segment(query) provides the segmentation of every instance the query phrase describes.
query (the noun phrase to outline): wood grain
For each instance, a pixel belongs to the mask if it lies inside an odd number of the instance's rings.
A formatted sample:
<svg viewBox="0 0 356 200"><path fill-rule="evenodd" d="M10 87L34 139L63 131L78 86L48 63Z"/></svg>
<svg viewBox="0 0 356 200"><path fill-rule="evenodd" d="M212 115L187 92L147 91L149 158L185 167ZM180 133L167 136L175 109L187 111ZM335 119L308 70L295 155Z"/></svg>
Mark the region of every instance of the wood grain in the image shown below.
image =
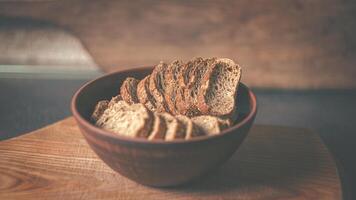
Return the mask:
<svg viewBox="0 0 356 200"><path fill-rule="evenodd" d="M214 56L234 58L243 66L243 80L250 86L284 88L356 88L355 74L356 52L356 5L354 1L323 0L307 1L301 0L285 1L273 0L268 2L259 0L253 1L247 0L235 1L231 0L217 1L110 1L58 0L56 1L28 2L0 2L0 16L19 18L29 18L51 22L71 31L81 39L97 63L106 70L110 71L119 68L125 68L157 64L159 60L171 61L175 59L190 59L195 56ZM11 20L7 17L5 21Z"/></svg>
<svg viewBox="0 0 356 200"><path fill-rule="evenodd" d="M189 185L173 188L152 188L143 186L129 180L112 171L93 153L81 135L72 117L24 136L0 142L0 199L341 199L342 192L336 166L332 158L318 136L314 133L303 129L287 128L272 126L254 126L246 140L238 151L224 166L217 171L198 181Z"/></svg>

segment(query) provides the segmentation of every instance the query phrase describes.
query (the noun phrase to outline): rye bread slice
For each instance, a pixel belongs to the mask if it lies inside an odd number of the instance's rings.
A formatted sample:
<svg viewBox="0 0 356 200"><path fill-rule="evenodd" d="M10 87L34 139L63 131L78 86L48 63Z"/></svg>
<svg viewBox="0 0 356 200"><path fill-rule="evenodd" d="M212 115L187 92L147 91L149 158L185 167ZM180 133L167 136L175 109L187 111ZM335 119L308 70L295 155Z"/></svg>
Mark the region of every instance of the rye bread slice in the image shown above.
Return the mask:
<svg viewBox="0 0 356 200"><path fill-rule="evenodd" d="M218 134L223 130L231 125L231 123L230 121L226 119L222 119L218 117L207 115L202 115L200 116L194 117L191 119L196 126L198 126L201 131L206 135L213 135Z"/></svg>
<svg viewBox="0 0 356 200"><path fill-rule="evenodd" d="M196 68L194 68L198 65L202 64L204 61L204 59L200 57L196 57L189 61L185 64L184 63L182 75L183 76L179 77L179 84L185 87L189 88L194 82L195 78L195 74L194 72Z"/></svg>
<svg viewBox="0 0 356 200"><path fill-rule="evenodd" d="M184 139L185 135L185 128L183 124L173 116L171 114L167 113L162 113L158 114L165 120L167 126L167 130L165 136L165 140L169 140L167 141L178 139Z"/></svg>
<svg viewBox="0 0 356 200"><path fill-rule="evenodd" d="M154 121L152 129L150 134L148 138L148 140L163 140L165 139L165 135L167 130L167 125L165 121L162 116L158 115L159 114L154 114Z"/></svg>
<svg viewBox="0 0 356 200"><path fill-rule="evenodd" d="M204 61L201 57L199 57L191 60L184 64L181 75L178 79L178 83L180 87L179 91L178 89L176 104L176 108L180 114L185 115L191 116L191 114L194 109L194 104L193 100L189 94L195 79L194 71L195 67Z"/></svg>
<svg viewBox="0 0 356 200"><path fill-rule="evenodd" d="M140 81L132 77L129 77L125 79L125 80L122 84L120 88L120 94L123 100L130 104L136 103L140 102L138 101L137 92L137 86L139 82Z"/></svg>
<svg viewBox="0 0 356 200"><path fill-rule="evenodd" d="M94 122L96 122L101 116L108 107L109 101L107 100L101 100L103 101L99 101L95 107L93 112L91 116L91 120Z"/></svg>
<svg viewBox="0 0 356 200"><path fill-rule="evenodd" d="M233 61L229 59L224 58L222 59L217 59L215 63L211 66L205 74L201 82L201 87L198 94L198 106L199 110L202 114L206 114L218 116L222 116L231 115L235 108L236 99L237 91L239 83L241 76L241 68Z"/></svg>
<svg viewBox="0 0 356 200"><path fill-rule="evenodd" d="M155 100L156 104L156 108L158 112L169 112L168 107L165 99L164 96L166 88L166 73L168 65L163 62L161 62L157 65L156 65L152 72L150 76L149 85L149 91L152 95L152 96Z"/></svg>
<svg viewBox="0 0 356 200"><path fill-rule="evenodd" d="M179 110L177 108L177 102L179 101L184 101L184 99L182 100L183 90L180 85L179 83L179 79L182 75L182 71L184 66L183 62L178 60L174 60L168 67L165 74L166 82L165 100L166 100L168 107L169 111L174 115L179 114Z"/></svg>
<svg viewBox="0 0 356 200"><path fill-rule="evenodd" d="M199 129L193 122L189 117L182 115L179 115L175 116L178 120L184 124L185 128L185 139L191 139L191 138L199 136L203 134L203 132L199 130Z"/></svg>
<svg viewBox="0 0 356 200"><path fill-rule="evenodd" d="M196 58L193 60L188 62L185 66L186 66L184 70L182 70L186 73L182 76L180 83L184 85L184 99L183 103L179 103L178 109L180 113L186 115L190 117L197 116L201 114L198 108L198 94L200 90L205 75L210 67L216 60L216 58L204 59L200 58Z"/></svg>
<svg viewBox="0 0 356 200"><path fill-rule="evenodd" d="M156 111L156 103L151 95L149 91L148 85L149 83L150 75L148 75L138 83L137 90L137 94L139 102L146 106L149 110L154 111Z"/></svg>
<svg viewBox="0 0 356 200"><path fill-rule="evenodd" d="M102 128L113 132L118 134L130 137L138 137L147 138L151 130L153 122L153 114L142 104L129 104L124 101L118 101L111 106L107 108L104 112L96 122L97 126Z"/></svg>

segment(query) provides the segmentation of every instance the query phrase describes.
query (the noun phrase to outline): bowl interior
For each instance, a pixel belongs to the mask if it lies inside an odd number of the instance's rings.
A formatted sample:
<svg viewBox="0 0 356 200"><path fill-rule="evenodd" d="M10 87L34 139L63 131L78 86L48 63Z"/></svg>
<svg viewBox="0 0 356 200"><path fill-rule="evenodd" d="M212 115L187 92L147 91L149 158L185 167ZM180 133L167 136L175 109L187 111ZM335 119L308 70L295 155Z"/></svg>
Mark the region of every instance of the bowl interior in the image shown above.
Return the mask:
<svg viewBox="0 0 356 200"><path fill-rule="evenodd" d="M114 96L115 96L119 93L119 89L122 83L126 78L130 76L138 79L142 79L152 71L152 68L148 67L143 68L139 68L116 72L103 76L88 83L81 88L77 94L74 104L75 109L78 111L79 115L87 121L91 123L90 117L97 102L101 100L110 100ZM250 115L256 104L255 98L253 94L245 85L241 83L239 87L238 95L236 103L238 107L238 117L236 122L233 123L237 124L245 119L249 115Z"/></svg>

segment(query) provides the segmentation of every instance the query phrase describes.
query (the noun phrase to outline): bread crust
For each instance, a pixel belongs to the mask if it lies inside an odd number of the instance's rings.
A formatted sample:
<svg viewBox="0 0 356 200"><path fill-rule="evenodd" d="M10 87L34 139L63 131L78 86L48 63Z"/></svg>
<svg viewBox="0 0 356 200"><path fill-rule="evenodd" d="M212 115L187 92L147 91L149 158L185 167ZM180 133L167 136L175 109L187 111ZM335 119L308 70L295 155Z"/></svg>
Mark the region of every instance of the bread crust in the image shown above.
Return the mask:
<svg viewBox="0 0 356 200"><path fill-rule="evenodd" d="M153 102L153 98L149 92L148 86L149 78L150 80L150 75L148 75L138 83L137 90L137 94L139 102L146 106L149 110L154 111L156 111L156 106L154 100Z"/></svg>
<svg viewBox="0 0 356 200"><path fill-rule="evenodd" d="M168 67L166 71L165 77L166 79L166 89L164 97L165 97L165 101L167 102L168 109L171 114L175 115L180 113L178 109L177 108L177 102L180 98L181 92L181 87L178 80L182 75L182 70L184 65L182 61L176 60L175 59Z"/></svg>
<svg viewBox="0 0 356 200"><path fill-rule="evenodd" d="M161 62L157 65L156 65L150 76L148 85L149 91L154 99L155 99L157 112L168 112L169 110L165 99L164 96L166 88L166 79L165 75L167 70L168 65L163 62Z"/></svg>
<svg viewBox="0 0 356 200"><path fill-rule="evenodd" d="M180 86L176 96L176 107L177 113L184 115L190 115L191 110L193 110L193 100L190 95L186 95L189 93L191 89L195 79L194 70L196 62L201 62L204 60L203 59L199 57L187 62L183 67L181 76L179 77L178 78L178 85Z"/></svg>
<svg viewBox="0 0 356 200"><path fill-rule="evenodd" d="M125 80L122 84L120 88L120 94L123 100L130 104L137 103L139 102L137 94L137 86L139 82L140 81L132 77L129 77L125 79Z"/></svg>
<svg viewBox="0 0 356 200"><path fill-rule="evenodd" d="M109 101L107 100L102 100L97 103L91 116L91 120L95 123L101 116L108 107Z"/></svg>

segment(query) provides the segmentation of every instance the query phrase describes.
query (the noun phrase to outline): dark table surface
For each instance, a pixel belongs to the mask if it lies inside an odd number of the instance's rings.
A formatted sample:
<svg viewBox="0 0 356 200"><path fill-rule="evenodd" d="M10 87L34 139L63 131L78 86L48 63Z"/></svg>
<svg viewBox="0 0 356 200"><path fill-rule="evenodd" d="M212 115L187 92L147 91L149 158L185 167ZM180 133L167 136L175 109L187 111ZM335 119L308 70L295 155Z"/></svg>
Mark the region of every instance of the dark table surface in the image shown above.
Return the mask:
<svg viewBox="0 0 356 200"><path fill-rule="evenodd" d="M259 108L256 120L256 124L280 125L285 126L309 128L317 132L321 137L340 165L340 169L343 173L343 186L344 192L349 196L351 191L356 190L356 156L353 155L356 151L356 90L282 90L260 89L254 89L258 99ZM88 80L88 77L66 78L15 78L6 78L2 77L0 80L0 140L2 140L20 135L42 127L71 115L69 107L71 97L74 93L82 84Z"/></svg>

